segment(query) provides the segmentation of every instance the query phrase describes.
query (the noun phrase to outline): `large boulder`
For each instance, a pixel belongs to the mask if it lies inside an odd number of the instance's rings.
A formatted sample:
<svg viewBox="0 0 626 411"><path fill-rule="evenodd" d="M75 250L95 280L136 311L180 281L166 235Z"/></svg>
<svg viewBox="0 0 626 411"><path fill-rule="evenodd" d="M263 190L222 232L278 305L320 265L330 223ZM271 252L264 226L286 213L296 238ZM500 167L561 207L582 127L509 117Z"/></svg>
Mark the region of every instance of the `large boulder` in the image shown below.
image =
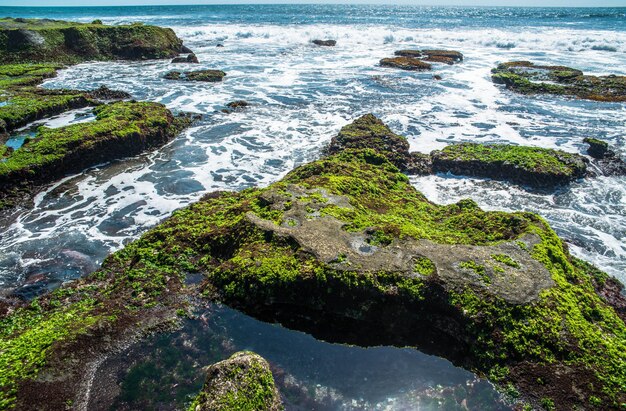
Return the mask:
<svg viewBox="0 0 626 411"><path fill-rule="evenodd" d="M418 58L412 57L396 57L392 58L384 58L380 60L379 64L383 67L389 67L396 68L404 70L413 71L424 71L432 69L432 65Z"/></svg>
<svg viewBox="0 0 626 411"><path fill-rule="evenodd" d="M284 409L270 369L268 362L256 353L244 351L233 354L230 358L212 365L208 368L206 381L200 394L195 399L187 411L279 411Z"/></svg>
<svg viewBox="0 0 626 411"><path fill-rule="evenodd" d="M170 80L196 81L205 82L221 82L226 75L225 71L208 69L207 70L189 71L187 72L171 71L165 74L164 78Z"/></svg>

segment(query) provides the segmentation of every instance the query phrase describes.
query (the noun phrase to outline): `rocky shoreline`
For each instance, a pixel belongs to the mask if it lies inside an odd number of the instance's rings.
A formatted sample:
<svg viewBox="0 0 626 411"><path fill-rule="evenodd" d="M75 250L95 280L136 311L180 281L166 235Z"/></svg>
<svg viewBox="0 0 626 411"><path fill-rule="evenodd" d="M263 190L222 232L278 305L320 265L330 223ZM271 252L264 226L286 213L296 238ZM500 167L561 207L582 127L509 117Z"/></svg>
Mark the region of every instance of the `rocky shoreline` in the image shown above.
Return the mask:
<svg viewBox="0 0 626 411"><path fill-rule="evenodd" d="M410 153L408 141L370 113L341 128L320 159L300 166L270 186L234 192L213 192L183 209L109 257L96 272L31 301L0 298L0 409L85 409L90 403L94 376L104 359L156 332L170 332L189 316L195 301L219 301L261 320L279 323L329 341L348 344L409 346L444 358L493 382L520 409L620 409L626 401L626 298L623 284L573 255L542 217L529 212L486 212L469 199L445 206L430 202L410 184L407 174L451 173L507 180L537 188L550 188L602 173L624 174L624 162L599 139L587 139L591 158L557 150L507 145L455 144L429 154ZM40 186L98 163L136 154L169 142L191 121L187 116L176 116L158 103L125 101L103 104L100 100L129 98L125 93L104 89L93 91L45 90L35 87L65 64L92 59L135 58L171 58L191 51L168 29L141 25L117 26L2 18L0 24L0 86L8 103L0 108L5 134L24 124L72 108L94 106L95 121L42 131L15 151L0 145L0 209L23 204ZM188 410L277 410L283 407L267 361L254 353L242 352L209 367L207 382ZM547 92L599 100L598 96L620 102L621 91L603 89L613 76L594 81L571 68L508 62L494 71L494 80L522 93ZM460 53L441 50L401 50L395 54L413 69L434 63L451 64L464 60ZM174 74L171 79L221 81L225 72L206 70ZM568 85L555 89L534 83L537 78L527 68L546 72L551 79ZM239 100L228 104L230 112L245 107L249 103ZM580 91L580 80L594 82L593 91ZM191 274L203 277L199 284L186 281Z"/></svg>

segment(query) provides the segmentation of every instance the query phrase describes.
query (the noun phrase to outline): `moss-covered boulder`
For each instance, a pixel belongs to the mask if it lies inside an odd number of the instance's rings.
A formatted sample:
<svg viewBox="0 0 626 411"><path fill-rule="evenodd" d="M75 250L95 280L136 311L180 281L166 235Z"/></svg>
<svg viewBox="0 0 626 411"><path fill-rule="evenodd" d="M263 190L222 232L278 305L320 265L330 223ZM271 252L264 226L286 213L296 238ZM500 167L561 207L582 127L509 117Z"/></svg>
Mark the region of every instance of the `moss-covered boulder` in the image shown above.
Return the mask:
<svg viewBox="0 0 626 411"><path fill-rule="evenodd" d="M54 129L40 128L35 136L26 140L23 146L4 155L4 160L0 164L0 209L11 206L22 197L27 196L39 185L48 183L65 175L110 160L138 154L148 149L162 145L171 140L189 122L186 117L174 117L166 107L158 103L136 102L119 102L100 106L94 109L96 116L95 121L67 126Z"/></svg>
<svg viewBox="0 0 626 411"><path fill-rule="evenodd" d="M448 146L440 151L431 152L432 167L435 172L450 172L454 174L476 176L510 181L534 187L552 187L570 182L585 176L587 171L587 165L582 156L558 150L535 147L520 146L501 144L490 144L462 143Z"/></svg>
<svg viewBox="0 0 626 411"><path fill-rule="evenodd" d="M430 62L439 63L443 63L451 65L463 61L464 57L463 54L457 51L447 50L420 50L408 49L406 50L399 50L394 53L397 56L415 58Z"/></svg>
<svg viewBox="0 0 626 411"><path fill-rule="evenodd" d="M582 141L590 146L587 150L587 152L590 156L594 158L593 163L595 167L590 170L590 174L594 175L613 176L621 176L626 175L626 163L615 151L611 150L607 142L594 138L586 138Z"/></svg>
<svg viewBox="0 0 626 411"><path fill-rule="evenodd" d="M284 409L270 369L267 361L257 354L245 351L236 353L228 359L212 365L207 372L207 378L202 391L193 402L188 411L279 411Z"/></svg>
<svg viewBox="0 0 626 411"><path fill-rule="evenodd" d="M205 82L221 82L226 75L225 71L208 69L207 70L189 71L187 72L171 71L165 74L164 78L170 80L196 81Z"/></svg>
<svg viewBox="0 0 626 411"><path fill-rule="evenodd" d="M139 24L112 26L104 25L98 22L87 24L46 19L27 19L1 18L0 23L0 64L40 62L74 63L90 60L102 60L125 59L135 60L176 57L182 50L182 42L171 29Z"/></svg>
<svg viewBox="0 0 626 411"><path fill-rule="evenodd" d="M422 59L411 57L394 57L392 58L384 58L380 60L379 64L383 67L389 67L396 68L404 70L413 71L426 71L432 69L432 65L421 60Z"/></svg>
<svg viewBox="0 0 626 411"><path fill-rule="evenodd" d="M492 79L494 83L504 85L509 89L522 94L547 94L567 96L599 101L619 102L626 101L626 76L609 75L605 76L596 76L584 75L583 71L564 66L549 66L537 65L528 61L514 61L500 64L492 70Z"/></svg>
<svg viewBox="0 0 626 411"><path fill-rule="evenodd" d="M95 348L100 360L120 334L162 322L185 302L183 295L196 290L184 287L185 272L203 273L202 294L265 320L277 321L331 341L369 345L389 344L414 347L444 357L487 378L520 400L538 409L619 409L626 400L626 337L624 289L619 282L569 254L568 249L540 216L523 212L484 212L471 199L444 206L429 202L398 169L392 149L396 136L385 137L377 122L367 119L350 128L344 147L319 160L297 167L280 181L265 188L209 194L196 203L173 214L169 219L106 259L100 271L23 307L5 311L0 333L0 404L28 409L32 404L59 404L77 397L78 387L93 374ZM372 145L358 146L357 128Z"/></svg>

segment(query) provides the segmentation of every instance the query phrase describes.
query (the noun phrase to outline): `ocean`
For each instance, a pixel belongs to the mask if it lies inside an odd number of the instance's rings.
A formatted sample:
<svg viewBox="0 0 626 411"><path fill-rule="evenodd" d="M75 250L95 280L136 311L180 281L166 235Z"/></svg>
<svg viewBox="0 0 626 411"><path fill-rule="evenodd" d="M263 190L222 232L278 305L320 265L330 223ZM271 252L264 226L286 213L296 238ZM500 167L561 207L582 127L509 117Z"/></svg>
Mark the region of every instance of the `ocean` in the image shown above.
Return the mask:
<svg viewBox="0 0 626 411"><path fill-rule="evenodd" d="M228 73L223 83L205 84L165 81L162 75L175 68L169 61L83 63L60 71L57 77L46 81L42 87L88 89L104 85L129 92L137 99L161 102L173 110L203 114L203 119L161 150L100 166L57 182L35 198L35 208L21 212L16 221L0 226L0 286L30 297L95 270L106 256L134 239L178 209L215 190L236 190L273 183L299 164L315 159L341 127L370 111L409 140L412 150L426 153L457 142L506 143L563 149L570 152L585 153L584 137L606 139L620 155L626 156L626 105L549 96L519 96L490 82L490 69L503 62L517 60L572 66L593 75L626 74L626 8L550 8L305 5L235 5L231 6L177 6L54 8L0 7L0 16L62 19L84 22L100 19L107 24L143 23L171 27L201 61L194 68L216 68ZM265 330L284 350L266 348L265 354L316 397L328 399L327 409L414 409L417 403L429 409L427 398L437 398L439 391L463 387L474 399L481 395L491 398L485 409L507 409L486 382L478 394L466 388L476 377L445 362L411 350L378 347L379 352L333 345L272 325L259 323L223 307L212 308L218 319L230 318L215 329L224 330L222 337L238 347L261 349L242 331L229 331L237 321ZM444 174L411 178L412 184L434 202L447 204L470 197L486 210L533 211L543 216L568 244L571 252L626 282L626 177L603 177L578 181L550 193L508 183ZM406 72L377 66L380 59L406 48L458 50L466 56L462 64L438 67L429 73ZM81 111L43 122L52 127L86 119ZM244 99L251 104L247 109L228 114L221 112L227 102ZM317 47L310 40L335 38L337 47ZM304 354L283 354L287 347L295 347ZM333 358L331 365L317 358L325 355ZM200 373L190 384L197 387Z"/></svg>

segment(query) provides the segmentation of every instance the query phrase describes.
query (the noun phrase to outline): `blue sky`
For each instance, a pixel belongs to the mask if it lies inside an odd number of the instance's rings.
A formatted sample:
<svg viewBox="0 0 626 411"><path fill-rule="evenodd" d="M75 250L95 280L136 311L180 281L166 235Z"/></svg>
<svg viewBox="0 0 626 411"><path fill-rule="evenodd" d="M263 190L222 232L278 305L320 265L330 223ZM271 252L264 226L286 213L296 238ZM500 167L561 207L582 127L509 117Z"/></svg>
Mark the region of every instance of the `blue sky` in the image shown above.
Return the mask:
<svg viewBox="0 0 626 411"><path fill-rule="evenodd" d="M101 6L124 5L135 5L174 4L178 5L185 4L257 4L268 3L272 4L283 3L320 3L359 4L363 3L378 4L391 4L438 5L494 6L558 6L581 7L626 7L626 0L399 0L395 1L371 0L350 1L322 0L295 1L291 0L225 0L205 1L201 0L191 1L151 0L0 0L0 6Z"/></svg>

